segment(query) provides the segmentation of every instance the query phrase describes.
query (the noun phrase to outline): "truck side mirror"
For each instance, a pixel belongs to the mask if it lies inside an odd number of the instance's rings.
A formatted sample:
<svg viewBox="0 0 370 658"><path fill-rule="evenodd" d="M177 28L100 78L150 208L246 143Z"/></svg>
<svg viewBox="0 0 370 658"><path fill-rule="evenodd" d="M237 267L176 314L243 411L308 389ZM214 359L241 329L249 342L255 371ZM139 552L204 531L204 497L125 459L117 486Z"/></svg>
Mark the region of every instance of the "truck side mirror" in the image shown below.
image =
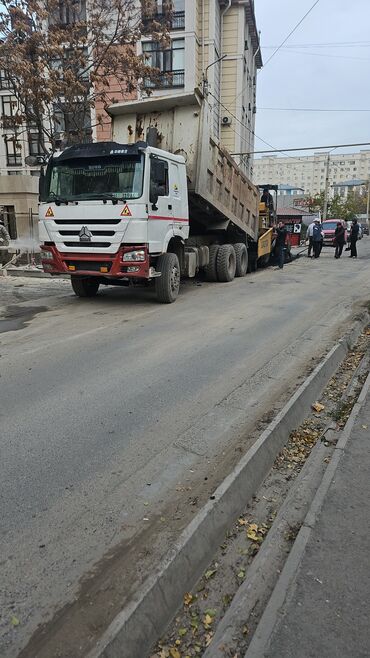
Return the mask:
<svg viewBox="0 0 370 658"><path fill-rule="evenodd" d="M158 188L155 182L151 180L150 185L150 195L149 197L150 203L155 206L158 200L159 194Z"/></svg>

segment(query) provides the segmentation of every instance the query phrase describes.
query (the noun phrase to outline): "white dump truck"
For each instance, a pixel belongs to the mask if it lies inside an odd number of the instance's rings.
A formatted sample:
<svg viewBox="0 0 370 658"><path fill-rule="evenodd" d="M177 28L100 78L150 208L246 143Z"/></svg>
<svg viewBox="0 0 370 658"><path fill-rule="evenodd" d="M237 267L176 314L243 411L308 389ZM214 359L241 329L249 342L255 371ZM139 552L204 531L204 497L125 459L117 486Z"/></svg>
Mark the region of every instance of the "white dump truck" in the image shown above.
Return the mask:
<svg viewBox="0 0 370 658"><path fill-rule="evenodd" d="M172 303L178 296L181 277L194 277L202 269L208 281L230 282L236 276L241 277L257 267L257 259L268 259L271 249L271 228L258 222L259 192L233 160L210 136L209 124L211 120L198 93L116 104L111 108L114 141L74 145L52 155L40 180L39 225L43 268L52 275L70 274L74 292L80 297L95 296L100 285L126 285L152 282L159 302Z"/></svg>

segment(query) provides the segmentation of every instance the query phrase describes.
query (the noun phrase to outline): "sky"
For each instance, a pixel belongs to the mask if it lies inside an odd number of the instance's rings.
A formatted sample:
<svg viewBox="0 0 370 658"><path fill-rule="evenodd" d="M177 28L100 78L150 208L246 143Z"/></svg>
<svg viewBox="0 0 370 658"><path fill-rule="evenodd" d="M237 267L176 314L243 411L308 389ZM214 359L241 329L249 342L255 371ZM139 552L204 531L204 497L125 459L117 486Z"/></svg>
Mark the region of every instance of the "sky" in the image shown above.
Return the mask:
<svg viewBox="0 0 370 658"><path fill-rule="evenodd" d="M277 148L281 148L366 142L370 141L370 0L321 0L285 44L257 75L257 99L256 134ZM262 57L265 62L284 39L313 4L315 0L255 0L255 9L258 28L261 32ZM309 112L266 110L261 108L311 108L343 110L364 109L368 112ZM370 148L365 146L351 149L339 149L332 153L343 153ZM254 150L260 150L268 147L256 138ZM322 46L329 43L338 45ZM302 49L302 44L310 44ZM301 152L306 156L311 152Z"/></svg>

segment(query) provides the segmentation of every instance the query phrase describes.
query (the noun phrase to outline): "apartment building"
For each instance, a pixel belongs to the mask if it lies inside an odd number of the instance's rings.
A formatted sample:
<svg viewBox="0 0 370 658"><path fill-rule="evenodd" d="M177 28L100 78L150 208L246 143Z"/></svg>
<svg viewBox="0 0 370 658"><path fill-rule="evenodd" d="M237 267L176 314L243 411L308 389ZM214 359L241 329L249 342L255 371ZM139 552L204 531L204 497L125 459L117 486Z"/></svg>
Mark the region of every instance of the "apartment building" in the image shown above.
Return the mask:
<svg viewBox="0 0 370 658"><path fill-rule="evenodd" d="M170 27L170 41L164 49L148 35L142 38L137 50L146 57L147 64L160 70L160 75L154 80L144 80L143 87L137 97L144 98L149 90L152 97L193 92L196 87L206 92L206 98L212 117L213 138L222 144L230 153L253 151L256 104L256 74L262 63L253 0L177 0L173 0ZM169 3L164 0L156 0L154 16L160 19ZM235 158L250 177L252 172L252 158Z"/></svg>
<svg viewBox="0 0 370 658"><path fill-rule="evenodd" d="M305 194L313 195L321 192L325 188L326 172L328 153L324 152L319 152L308 156L299 156L283 157L272 155L262 157L254 160L254 182L258 184L261 181L265 183L288 185L292 187L298 186L304 190ZM329 168L329 178L330 192L332 196L339 191L342 196L346 196L352 185L341 185L347 181L368 181L370 177L370 150L362 150L356 153L338 154L334 152L330 153Z"/></svg>

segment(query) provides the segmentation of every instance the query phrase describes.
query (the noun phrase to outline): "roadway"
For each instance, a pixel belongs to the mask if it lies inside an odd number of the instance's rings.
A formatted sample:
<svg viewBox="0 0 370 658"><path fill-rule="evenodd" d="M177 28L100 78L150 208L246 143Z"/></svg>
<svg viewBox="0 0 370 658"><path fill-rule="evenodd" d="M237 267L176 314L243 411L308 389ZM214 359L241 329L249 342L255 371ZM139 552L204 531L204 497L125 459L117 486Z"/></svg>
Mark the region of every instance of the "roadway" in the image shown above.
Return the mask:
<svg viewBox="0 0 370 658"><path fill-rule="evenodd" d="M105 289L95 299L81 300L72 295L68 280L0 278L0 450L0 499L1 503L0 566L1 594L0 655L12 658L25 646L37 626L55 617L56 644L42 651L37 642L24 650L22 656L83 656L84 648L77 648L79 616L85 599L83 634L89 647L122 602L128 599L182 529L257 436L261 428L341 334L356 313L370 298L370 238L364 238L359 244L359 260L350 260L345 252L338 262L327 248L317 262L303 257L279 271L271 267L228 284L185 283L175 305L158 305L149 289Z"/></svg>

